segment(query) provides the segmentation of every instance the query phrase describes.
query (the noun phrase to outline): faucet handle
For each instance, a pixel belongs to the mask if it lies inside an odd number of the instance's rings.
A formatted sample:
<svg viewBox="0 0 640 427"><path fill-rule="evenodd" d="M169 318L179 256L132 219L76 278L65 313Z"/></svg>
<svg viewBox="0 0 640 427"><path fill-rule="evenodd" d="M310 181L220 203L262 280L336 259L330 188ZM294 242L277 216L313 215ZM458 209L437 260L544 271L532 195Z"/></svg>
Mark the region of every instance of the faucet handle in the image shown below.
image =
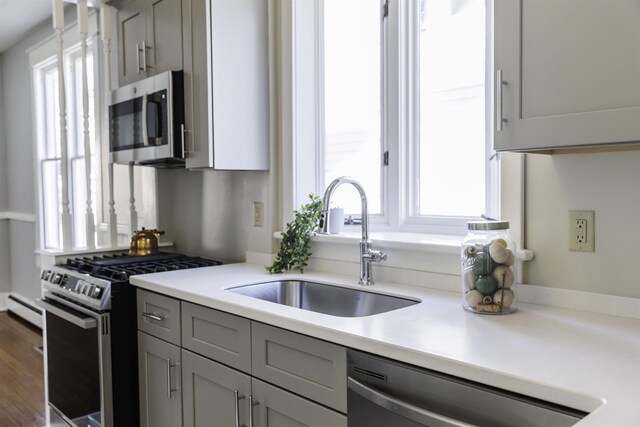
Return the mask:
<svg viewBox="0 0 640 427"><path fill-rule="evenodd" d="M387 257L386 253L382 252L383 251L377 250L369 249L362 257L370 262L379 262L384 261L388 258Z"/></svg>

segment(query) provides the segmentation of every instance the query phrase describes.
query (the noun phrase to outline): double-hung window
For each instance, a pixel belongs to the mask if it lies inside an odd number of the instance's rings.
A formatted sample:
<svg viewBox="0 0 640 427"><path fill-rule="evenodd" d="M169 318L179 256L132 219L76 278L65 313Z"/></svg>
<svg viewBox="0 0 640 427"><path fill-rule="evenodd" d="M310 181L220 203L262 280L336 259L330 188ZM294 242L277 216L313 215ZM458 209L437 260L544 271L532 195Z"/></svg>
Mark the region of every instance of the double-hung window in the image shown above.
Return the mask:
<svg viewBox="0 0 640 427"><path fill-rule="evenodd" d="M316 89L315 102L316 149L315 192L320 194L333 179L348 174L362 183L366 191L374 230L411 231L446 234L464 234L467 220L498 216L498 157L492 152L491 111L491 61L490 2L478 0L318 0L312 5L304 0L294 0L297 4L293 6L294 70L301 70L294 77L299 86L304 83L304 61L314 62ZM341 186L332 200L349 214L360 216L360 201L352 188ZM311 23L307 29L315 34L314 43L307 42L301 29L305 20ZM305 170L294 170L294 179L300 182ZM302 45L315 49L315 55L304 53ZM308 141L294 139L292 144L299 147ZM309 123L298 120L297 126ZM294 101L300 107L301 99Z"/></svg>
<svg viewBox="0 0 640 427"><path fill-rule="evenodd" d="M100 186L95 177L100 177L99 145L96 114L99 110L96 87L97 70L93 63L98 53L94 38L90 38L88 43L87 68L89 131L91 146L91 180L88 186L85 163L82 64L80 44L76 44L64 50L64 69L66 100L66 115L69 204L73 220L73 248L82 248L87 246L86 223L87 197L90 191L95 213L97 201L101 201ZM62 205L62 188L60 120L58 74L57 56L50 56L33 65L34 110L37 147L37 173L39 181L40 209L40 226L41 248L48 250L62 249L62 225L61 221Z"/></svg>
<svg viewBox="0 0 640 427"><path fill-rule="evenodd" d="M97 13L92 11L89 15L89 32L87 42L87 75L89 134L91 157L91 174L88 182L85 159L82 60L81 46L76 24L66 26L63 35L64 86L65 90L67 145L67 189L72 222L71 231L73 251L87 249L87 195L91 194L96 243L97 248L110 246L108 223L111 207L117 216L117 246L127 245L133 222L148 228L157 228L156 174L155 169L146 167L131 168L127 165L113 165L113 181L107 163L109 155L105 105L103 92L105 85L101 78L100 69L104 67L99 41ZM35 157L39 203L39 232L40 248L49 251L59 251L63 245L62 212L62 152L61 148L57 46L56 37L52 37L30 49L29 53L33 84L34 136L36 143Z"/></svg>

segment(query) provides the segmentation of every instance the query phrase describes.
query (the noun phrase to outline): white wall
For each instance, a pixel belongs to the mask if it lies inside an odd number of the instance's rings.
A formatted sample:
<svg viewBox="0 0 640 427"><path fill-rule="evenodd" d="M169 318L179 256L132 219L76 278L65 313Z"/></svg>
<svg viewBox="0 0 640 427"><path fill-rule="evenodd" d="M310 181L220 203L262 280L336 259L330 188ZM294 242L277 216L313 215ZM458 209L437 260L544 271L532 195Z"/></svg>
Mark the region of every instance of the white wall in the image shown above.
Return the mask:
<svg viewBox="0 0 640 427"><path fill-rule="evenodd" d="M0 220L0 293L10 291L10 271L9 250L9 222L6 220ZM0 212L6 212L8 206L7 197L7 191L8 187L7 182L6 149L6 144L4 120L4 103L0 101ZM0 83L2 82L2 73L3 55L0 53ZM2 84L0 86L0 100L4 99Z"/></svg>
<svg viewBox="0 0 640 427"><path fill-rule="evenodd" d="M525 280L530 284L620 296L640 298L640 259L639 254L640 226L640 151L554 155L526 155L526 247L535 251L535 259L525 267ZM569 226L568 210L595 210L595 248L595 253L569 252L568 247Z"/></svg>
<svg viewBox="0 0 640 427"><path fill-rule="evenodd" d="M25 38L3 53L0 68L1 79L0 84L0 108L4 125L5 163L0 165L6 176L7 189L5 210L14 213L35 215L35 194L32 119L31 74L29 68L27 49L51 35L53 31L50 20L46 20ZM7 226L6 234L9 247L10 279L11 289L29 298L36 298L39 294L39 272L34 251L36 247L34 222L10 220ZM67 21L74 19L75 14L68 10L66 16Z"/></svg>

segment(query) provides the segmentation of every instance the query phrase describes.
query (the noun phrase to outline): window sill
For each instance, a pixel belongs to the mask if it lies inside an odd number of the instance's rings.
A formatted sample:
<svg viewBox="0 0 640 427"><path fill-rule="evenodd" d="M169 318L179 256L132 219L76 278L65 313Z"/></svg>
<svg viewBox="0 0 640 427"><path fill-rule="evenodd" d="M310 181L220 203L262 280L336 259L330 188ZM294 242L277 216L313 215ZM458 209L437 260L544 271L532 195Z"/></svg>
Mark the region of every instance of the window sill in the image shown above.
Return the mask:
<svg viewBox="0 0 640 427"><path fill-rule="evenodd" d="M399 249L427 253L433 253L459 255L463 238L459 236L438 235L432 234L401 232L372 232L369 239L373 241L375 248ZM316 242L341 245L357 245L361 239L361 232L341 232L343 233L332 235L322 235L318 234L313 237L311 241ZM516 253L517 259L521 261L531 261L534 257L533 251L525 249L518 249ZM282 236L282 232L277 232L273 234L276 239L281 240Z"/></svg>

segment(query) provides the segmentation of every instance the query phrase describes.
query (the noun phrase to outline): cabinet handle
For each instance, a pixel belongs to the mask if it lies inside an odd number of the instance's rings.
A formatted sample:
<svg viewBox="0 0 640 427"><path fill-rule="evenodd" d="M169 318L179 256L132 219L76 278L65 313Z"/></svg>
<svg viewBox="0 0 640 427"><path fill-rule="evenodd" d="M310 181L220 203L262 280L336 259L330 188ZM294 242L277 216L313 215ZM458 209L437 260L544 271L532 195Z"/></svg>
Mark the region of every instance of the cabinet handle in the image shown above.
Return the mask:
<svg viewBox="0 0 640 427"><path fill-rule="evenodd" d="M146 93L144 93L142 101L142 142L143 146L149 146L148 135L148 120L147 113L148 97Z"/></svg>
<svg viewBox="0 0 640 427"><path fill-rule="evenodd" d="M140 74L142 70L140 66L140 46L137 42L136 45L136 52L137 70L137 74Z"/></svg>
<svg viewBox="0 0 640 427"><path fill-rule="evenodd" d="M240 396L238 390L234 390L235 404L235 423L236 427L245 427L244 426L244 424L240 426L239 421L240 417L239 410L239 401L245 398L244 394Z"/></svg>
<svg viewBox="0 0 640 427"><path fill-rule="evenodd" d="M249 395L249 427L253 427L254 426L253 419L253 407L259 405L259 403L260 402L256 401L254 403L252 395Z"/></svg>
<svg viewBox="0 0 640 427"><path fill-rule="evenodd" d="M143 41L142 44L142 48L143 66L143 71L145 71L147 70L146 51L146 41Z"/></svg>
<svg viewBox="0 0 640 427"><path fill-rule="evenodd" d="M175 392L179 390L177 388L173 388L171 382L171 368L175 367L178 365L176 364L172 364L170 358L166 358L167 378L167 398L171 400L171 395L174 391Z"/></svg>
<svg viewBox="0 0 640 427"><path fill-rule="evenodd" d="M163 316L159 316L151 313L143 312L142 315L143 317L148 318L152 320L158 321L162 321L166 318Z"/></svg>
<svg viewBox="0 0 640 427"><path fill-rule="evenodd" d="M502 99L503 87L508 85L507 81L503 80L502 75L502 70L497 68L496 73L496 130L499 132L503 130L503 123L507 123L509 121L503 117L503 110Z"/></svg>

